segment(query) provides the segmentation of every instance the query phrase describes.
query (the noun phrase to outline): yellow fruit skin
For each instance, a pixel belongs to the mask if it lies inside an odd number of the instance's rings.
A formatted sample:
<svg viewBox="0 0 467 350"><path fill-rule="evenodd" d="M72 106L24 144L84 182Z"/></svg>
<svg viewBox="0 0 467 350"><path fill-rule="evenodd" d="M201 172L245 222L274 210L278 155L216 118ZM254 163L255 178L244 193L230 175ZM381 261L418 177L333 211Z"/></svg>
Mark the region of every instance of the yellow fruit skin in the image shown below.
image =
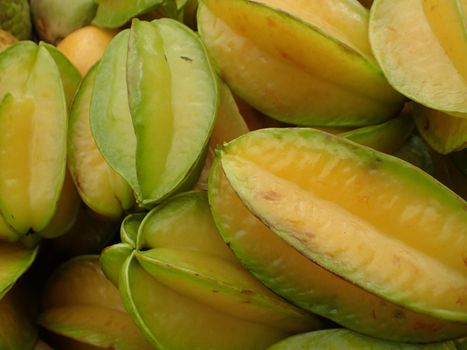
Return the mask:
<svg viewBox="0 0 467 350"><path fill-rule="evenodd" d="M335 33L346 32L348 27L355 27L354 23L342 20L343 24L335 27L323 20L325 12L330 22L342 17L333 10L324 10L321 17L315 13L316 8L305 6L305 1L297 0L284 1L272 0L253 1L247 0L205 0L200 3L198 14L199 32L217 70L233 92L255 108L272 118L290 124L313 126L363 126L382 122L397 114L405 100L389 86L373 59L367 43L367 11L357 3L329 1L336 4L349 5L349 9L343 12L349 18L359 17L357 34L347 36Z"/></svg>
<svg viewBox="0 0 467 350"><path fill-rule="evenodd" d="M112 30L100 28L93 26L86 26L73 32L63 39L57 46L57 47L76 67L80 72L83 77L89 70L101 57L108 44L117 33L117 30Z"/></svg>
<svg viewBox="0 0 467 350"><path fill-rule="evenodd" d="M458 322L467 325L467 266L464 261L467 256L467 214L465 201L418 169L395 158L309 128L259 130L242 136L224 146L221 155L222 166L232 186L252 212L304 255L310 257L316 252L315 262L337 274L344 270L341 276L385 299L411 310L444 320ZM312 136L316 137L314 145L310 147ZM366 229L357 222L370 224ZM286 236L290 231L294 241ZM304 191L311 197L305 200ZM359 241L358 235L366 235ZM335 180L338 176L345 180Z"/></svg>
<svg viewBox="0 0 467 350"><path fill-rule="evenodd" d="M243 265L273 291L300 307L327 318L349 329L378 338L402 342L433 342L458 337L467 332L467 327L460 323L449 322L411 311L384 300L341 278L317 264L307 262L307 258L277 236L258 218L254 216L240 199L230 184L217 157L213 164L209 182L209 200L213 216L220 233L225 241L238 257Z"/></svg>
<svg viewBox="0 0 467 350"><path fill-rule="evenodd" d="M0 52L4 50L16 42L17 42L17 40L13 35L8 32L1 29L0 30Z"/></svg>

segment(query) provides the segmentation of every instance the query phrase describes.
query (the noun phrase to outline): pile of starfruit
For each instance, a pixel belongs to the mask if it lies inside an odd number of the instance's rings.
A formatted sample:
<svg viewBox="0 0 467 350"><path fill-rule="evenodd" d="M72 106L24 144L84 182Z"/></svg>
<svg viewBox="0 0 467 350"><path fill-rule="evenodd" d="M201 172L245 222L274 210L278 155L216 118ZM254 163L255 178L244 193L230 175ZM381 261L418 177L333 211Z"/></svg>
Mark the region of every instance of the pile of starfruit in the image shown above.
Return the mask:
<svg viewBox="0 0 467 350"><path fill-rule="evenodd" d="M0 350L152 350L465 350L467 344L467 0L73 0L0 0L0 303Z"/></svg>

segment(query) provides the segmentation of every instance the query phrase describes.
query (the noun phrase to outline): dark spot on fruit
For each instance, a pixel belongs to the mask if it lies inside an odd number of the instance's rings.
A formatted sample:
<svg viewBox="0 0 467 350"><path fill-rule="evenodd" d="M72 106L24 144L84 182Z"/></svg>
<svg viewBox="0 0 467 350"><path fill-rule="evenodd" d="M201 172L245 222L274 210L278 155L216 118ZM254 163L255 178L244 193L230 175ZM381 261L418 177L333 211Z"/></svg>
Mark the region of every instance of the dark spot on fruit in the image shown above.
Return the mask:
<svg viewBox="0 0 467 350"><path fill-rule="evenodd" d="M268 17L267 20L267 25L272 28L276 26L276 22L271 18Z"/></svg>
<svg viewBox="0 0 467 350"><path fill-rule="evenodd" d="M424 323L419 321L415 323L413 328L416 330L422 330L432 332L436 332L440 330L443 326L441 323Z"/></svg>
<svg viewBox="0 0 467 350"><path fill-rule="evenodd" d="M278 193L274 191L269 191L265 192L262 192L259 194L261 198L262 198L269 201L276 201L280 199L281 199L282 196Z"/></svg>
<svg viewBox="0 0 467 350"><path fill-rule="evenodd" d="M368 205L369 203L369 196L365 195L361 196L360 195L360 200L362 203L363 204Z"/></svg>
<svg viewBox="0 0 467 350"><path fill-rule="evenodd" d="M180 58L186 61L191 62L194 60L189 57L185 56L180 56Z"/></svg>
<svg viewBox="0 0 467 350"><path fill-rule="evenodd" d="M305 237L296 237L295 239L303 245L310 249L314 251L316 248L316 243L312 241L315 236L314 234L308 232ZM322 255L322 256L327 258L330 259L334 258L334 255L328 252L320 254Z"/></svg>
<svg viewBox="0 0 467 350"><path fill-rule="evenodd" d="M372 310L371 315L371 316L375 321L377 318L376 311L374 310Z"/></svg>
<svg viewBox="0 0 467 350"><path fill-rule="evenodd" d="M278 49L278 52L281 57L286 60L290 60L290 58L289 54L282 50Z"/></svg>
<svg viewBox="0 0 467 350"><path fill-rule="evenodd" d="M379 168L383 162L383 160L375 153L374 153L372 158L370 158L368 162L368 166L370 169L371 170L375 170Z"/></svg>
<svg viewBox="0 0 467 350"><path fill-rule="evenodd" d="M241 302L244 304L251 304L251 301L247 300L242 300Z"/></svg>
<svg viewBox="0 0 467 350"><path fill-rule="evenodd" d="M467 267L467 258L466 256L463 260L465 266Z"/></svg>
<svg viewBox="0 0 467 350"><path fill-rule="evenodd" d="M405 315L403 311L398 309L398 311L397 309L394 313L394 318L399 319L404 319L405 317Z"/></svg>
<svg viewBox="0 0 467 350"><path fill-rule="evenodd" d="M247 295L251 295L255 294L254 291L252 291L247 289L243 289L239 292L242 294Z"/></svg>
<svg viewBox="0 0 467 350"><path fill-rule="evenodd" d="M230 249L231 245L231 242L226 242L226 244Z"/></svg>
<svg viewBox="0 0 467 350"><path fill-rule="evenodd" d="M459 296L456 301L456 304L460 305L464 305L465 301L465 299L461 296Z"/></svg>
<svg viewBox="0 0 467 350"><path fill-rule="evenodd" d="M426 119L425 120L422 127L423 130L428 131L430 128L430 123L428 118Z"/></svg>
<svg viewBox="0 0 467 350"><path fill-rule="evenodd" d="M217 290L212 290L212 292L217 294L218 293L220 292Z"/></svg>
<svg viewBox="0 0 467 350"><path fill-rule="evenodd" d="M196 277L199 277L201 275L198 273L194 273L195 278Z"/></svg>

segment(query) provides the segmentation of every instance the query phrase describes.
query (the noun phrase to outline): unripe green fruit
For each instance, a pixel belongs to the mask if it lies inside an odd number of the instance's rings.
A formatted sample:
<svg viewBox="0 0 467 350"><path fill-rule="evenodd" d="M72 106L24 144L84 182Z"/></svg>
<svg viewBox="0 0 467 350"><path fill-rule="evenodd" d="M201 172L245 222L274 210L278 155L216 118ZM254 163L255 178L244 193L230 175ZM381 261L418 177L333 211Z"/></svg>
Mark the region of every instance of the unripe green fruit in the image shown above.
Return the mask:
<svg viewBox="0 0 467 350"><path fill-rule="evenodd" d="M30 17L29 4L27 0L0 0L0 28L10 33L20 40L27 39L31 36L31 21ZM0 47L2 42L1 33L0 35Z"/></svg>
<svg viewBox="0 0 467 350"><path fill-rule="evenodd" d="M40 38L48 42L56 44L70 33L89 24L94 17L97 9L97 4L92 0L75 0L71 1L53 0L31 0L31 11L35 27Z"/></svg>

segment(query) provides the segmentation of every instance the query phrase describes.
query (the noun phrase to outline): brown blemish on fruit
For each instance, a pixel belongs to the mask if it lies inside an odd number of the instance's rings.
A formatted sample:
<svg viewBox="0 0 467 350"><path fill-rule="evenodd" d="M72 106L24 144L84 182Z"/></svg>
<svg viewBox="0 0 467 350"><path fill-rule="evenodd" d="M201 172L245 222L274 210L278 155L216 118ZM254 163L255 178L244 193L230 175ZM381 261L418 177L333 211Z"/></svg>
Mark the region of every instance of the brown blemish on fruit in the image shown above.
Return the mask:
<svg viewBox="0 0 467 350"><path fill-rule="evenodd" d="M255 294L254 291L252 291L247 289L243 289L239 292L242 294L247 295L251 295Z"/></svg>
<svg viewBox="0 0 467 350"><path fill-rule="evenodd" d="M370 171L377 170L378 170L383 162L383 160L375 153L373 153L371 158L368 158L367 162L366 163L367 166ZM363 183L362 182L361 186L364 187L367 185Z"/></svg>
<svg viewBox="0 0 467 350"><path fill-rule="evenodd" d="M430 128L430 123L428 118L426 118L423 124L422 128L424 131L428 131Z"/></svg>
<svg viewBox="0 0 467 350"><path fill-rule="evenodd" d="M394 317L394 318L399 319L404 319L405 317L405 313L401 310L397 309L396 311L395 309L394 315L393 313Z"/></svg>
<svg viewBox="0 0 467 350"><path fill-rule="evenodd" d="M269 201L277 201L281 199L282 197L280 194L274 191L269 191L265 192L260 192L259 195L262 198Z"/></svg>
<svg viewBox="0 0 467 350"><path fill-rule="evenodd" d="M276 22L271 18L269 17L266 19L268 27L274 28L275 26L276 28Z"/></svg>
<svg viewBox="0 0 467 350"><path fill-rule="evenodd" d="M212 292L216 294L220 292L217 290L212 290Z"/></svg>
<svg viewBox="0 0 467 350"><path fill-rule="evenodd" d="M439 323L425 323L418 321L420 322L416 322L413 327L416 330L422 330L426 331L435 332L439 331L443 326Z"/></svg>
<svg viewBox="0 0 467 350"><path fill-rule="evenodd" d="M360 201L363 203L361 204L369 205L369 198L370 200L369 196L365 195L361 196L360 197Z"/></svg>
<svg viewBox="0 0 467 350"><path fill-rule="evenodd" d="M456 304L459 305L464 305L465 301L465 298L463 296L459 296L456 301Z"/></svg>
<svg viewBox="0 0 467 350"><path fill-rule="evenodd" d="M312 251L315 252L318 250L318 246L315 244L317 243L312 240L315 238L315 234L309 232L305 232L307 233L304 233L304 237L293 237L300 243L305 246ZM335 258L335 254L328 252L320 252L319 254L323 257L332 260ZM309 257L304 254L301 255L305 256L308 260L309 259L311 258Z"/></svg>
<svg viewBox="0 0 467 350"><path fill-rule="evenodd" d="M466 256L463 260L465 266L467 267L467 258Z"/></svg>
<svg viewBox="0 0 467 350"><path fill-rule="evenodd" d="M284 51L280 49L277 49L278 54L284 59L286 60L290 60L290 56Z"/></svg>

